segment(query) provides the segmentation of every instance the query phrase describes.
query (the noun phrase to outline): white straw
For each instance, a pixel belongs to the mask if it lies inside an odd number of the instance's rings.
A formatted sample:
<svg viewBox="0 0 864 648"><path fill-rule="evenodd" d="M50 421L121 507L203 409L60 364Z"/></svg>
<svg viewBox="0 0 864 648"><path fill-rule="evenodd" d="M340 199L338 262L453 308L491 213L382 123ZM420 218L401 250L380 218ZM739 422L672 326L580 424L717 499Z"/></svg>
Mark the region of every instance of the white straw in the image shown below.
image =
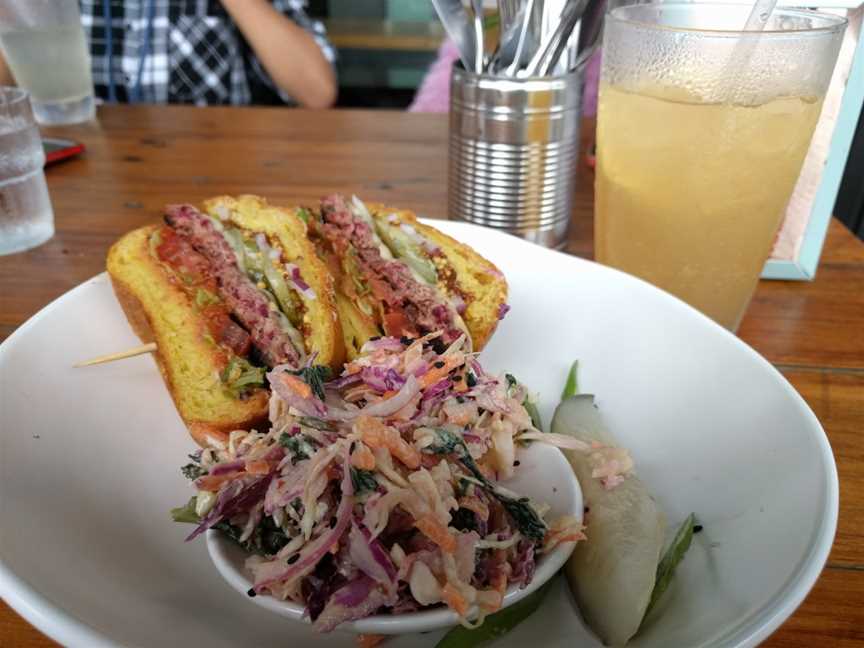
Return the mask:
<svg viewBox="0 0 864 648"><path fill-rule="evenodd" d="M745 31L762 31L767 23L777 3L777 0L756 0L744 28Z"/></svg>
<svg viewBox="0 0 864 648"><path fill-rule="evenodd" d="M722 77L726 81L733 78L746 79L744 69L748 66L760 39L758 35L749 37L744 34L733 48ZM743 28L744 32L761 32L765 27L777 3L777 0L756 0ZM727 100L731 103L742 100L743 87L741 83L732 83L730 87Z"/></svg>

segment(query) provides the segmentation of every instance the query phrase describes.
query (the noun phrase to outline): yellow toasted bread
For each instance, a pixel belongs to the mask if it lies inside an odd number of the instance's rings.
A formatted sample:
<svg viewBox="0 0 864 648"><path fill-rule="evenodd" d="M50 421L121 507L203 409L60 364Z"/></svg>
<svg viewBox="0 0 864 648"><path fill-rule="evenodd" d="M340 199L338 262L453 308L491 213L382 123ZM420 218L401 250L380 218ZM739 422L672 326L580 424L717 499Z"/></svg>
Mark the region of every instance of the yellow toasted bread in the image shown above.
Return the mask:
<svg viewBox="0 0 864 648"><path fill-rule="evenodd" d="M113 245L108 254L107 267L118 300L135 332L143 342L157 342L155 359L177 409L197 443L205 445L224 440L229 432L236 429L250 429L266 424L269 393L266 389L255 389L244 401L238 399L222 388L219 376L223 363L204 334L203 324L186 292L168 278L163 267L152 255L149 248L150 236L158 227L150 226L129 232Z"/></svg>
<svg viewBox="0 0 864 648"><path fill-rule="evenodd" d="M269 393L263 377L266 370L253 335L222 293L223 287L206 271L201 274L207 289L202 289L185 273L184 260L196 255L199 263L207 263L207 255L195 249L190 240L186 249L174 254L182 258L179 267L156 254L167 235L187 240L189 233L177 233L174 225L143 227L124 236L110 250L106 264L116 295L134 331L145 342L157 342L156 360L179 413L196 442L202 445L224 444L230 431L267 425ZM296 348L303 346L300 359L340 370L346 356L333 289L333 279L306 235L306 224L292 211L269 206L265 200L254 196L224 197L210 199L204 204L209 217L198 214L196 218L209 223L209 233L229 231L242 235L232 245L249 244L263 236L262 249L279 255L252 252L253 258L272 264L268 270L281 272L293 304L294 326L283 312L284 304L262 278L246 280L246 290L262 300L297 337ZM215 338L212 309L221 310L226 324L241 336L240 341ZM295 266L306 289L302 290L290 277L289 267ZM252 257L244 257L247 267ZM247 384L248 375L256 379Z"/></svg>

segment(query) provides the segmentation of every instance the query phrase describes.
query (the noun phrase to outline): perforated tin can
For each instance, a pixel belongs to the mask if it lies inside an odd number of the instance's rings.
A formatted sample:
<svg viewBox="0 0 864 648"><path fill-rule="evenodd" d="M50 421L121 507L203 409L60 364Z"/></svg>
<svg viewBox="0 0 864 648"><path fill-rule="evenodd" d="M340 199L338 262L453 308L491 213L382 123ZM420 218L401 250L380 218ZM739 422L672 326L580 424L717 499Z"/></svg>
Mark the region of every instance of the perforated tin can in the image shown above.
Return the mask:
<svg viewBox="0 0 864 648"><path fill-rule="evenodd" d="M451 79L448 191L448 206L450 217L510 232L548 247L562 248L566 243L578 163L581 81L579 71L560 76L517 79L479 75L468 72L456 65Z"/></svg>

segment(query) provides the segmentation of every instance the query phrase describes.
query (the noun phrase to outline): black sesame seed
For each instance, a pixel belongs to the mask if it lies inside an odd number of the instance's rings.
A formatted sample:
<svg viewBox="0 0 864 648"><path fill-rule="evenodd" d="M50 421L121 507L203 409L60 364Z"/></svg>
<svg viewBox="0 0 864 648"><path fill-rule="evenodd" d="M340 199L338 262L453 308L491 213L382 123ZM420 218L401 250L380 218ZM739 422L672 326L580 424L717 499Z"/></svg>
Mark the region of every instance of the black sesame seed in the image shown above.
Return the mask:
<svg viewBox="0 0 864 648"><path fill-rule="evenodd" d="M298 554L294 554L287 560L287 564L291 565L292 564L294 563L299 559L300 555Z"/></svg>
<svg viewBox="0 0 864 648"><path fill-rule="evenodd" d="M589 506L585 506L583 510L584 513L586 514L590 512L590 508Z"/></svg>
<svg viewBox="0 0 864 648"><path fill-rule="evenodd" d="M445 352L447 347L443 340L439 337L432 340L431 342L431 346L435 351L436 353L441 354Z"/></svg>
<svg viewBox="0 0 864 648"><path fill-rule="evenodd" d="M456 375L451 378L451 380L454 382L461 382L463 378L462 377L461 375Z"/></svg>
<svg viewBox="0 0 864 648"><path fill-rule="evenodd" d="M406 336L401 336L400 338L400 342L403 346L407 346L411 344L413 340L410 338Z"/></svg>
<svg viewBox="0 0 864 648"><path fill-rule="evenodd" d="M356 448L356 442L354 441L352 441L349 448L349 453L353 454Z"/></svg>
<svg viewBox="0 0 864 648"><path fill-rule="evenodd" d="M434 367L439 369L444 367L445 366L445 362L443 361L438 361L434 363Z"/></svg>
<svg viewBox="0 0 864 648"><path fill-rule="evenodd" d="M250 597L254 597L257 596L257 592L253 589L255 588L251 588L247 591L247 595Z"/></svg>
<svg viewBox="0 0 864 648"><path fill-rule="evenodd" d="M697 525L694 525L693 530L694 533L698 533L702 531L703 530L703 526L699 524L695 524Z"/></svg>
<svg viewBox="0 0 864 648"><path fill-rule="evenodd" d="M376 341L381 339L381 336L373 336L369 338L369 341Z"/></svg>
<svg viewBox="0 0 864 648"><path fill-rule="evenodd" d="M515 460L513 464L513 465L518 467L521 463L519 460Z"/></svg>
<svg viewBox="0 0 864 648"><path fill-rule="evenodd" d="M461 404L462 403L466 402L465 401L464 397L460 396L456 396L456 401Z"/></svg>
<svg viewBox="0 0 864 648"><path fill-rule="evenodd" d="M477 382L476 378L472 372L468 372L466 376L466 381L469 388L474 387L477 383Z"/></svg>

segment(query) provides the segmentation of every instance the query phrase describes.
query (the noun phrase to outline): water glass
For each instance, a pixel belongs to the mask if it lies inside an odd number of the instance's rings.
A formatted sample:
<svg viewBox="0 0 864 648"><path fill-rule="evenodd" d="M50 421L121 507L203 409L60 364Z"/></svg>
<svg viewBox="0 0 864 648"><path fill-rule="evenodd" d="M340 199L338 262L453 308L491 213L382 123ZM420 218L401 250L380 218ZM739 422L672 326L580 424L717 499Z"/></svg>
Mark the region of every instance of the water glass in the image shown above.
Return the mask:
<svg viewBox="0 0 864 648"><path fill-rule="evenodd" d="M78 2L74 0L0 0L0 46L18 85L29 92L36 119L40 124L51 125L80 123L95 118L95 104L89 51L80 18Z"/></svg>
<svg viewBox="0 0 864 648"><path fill-rule="evenodd" d="M18 252L37 246L51 238L54 233L54 217L43 169L45 157L40 136L27 93L19 88L0 87L0 255Z"/></svg>

